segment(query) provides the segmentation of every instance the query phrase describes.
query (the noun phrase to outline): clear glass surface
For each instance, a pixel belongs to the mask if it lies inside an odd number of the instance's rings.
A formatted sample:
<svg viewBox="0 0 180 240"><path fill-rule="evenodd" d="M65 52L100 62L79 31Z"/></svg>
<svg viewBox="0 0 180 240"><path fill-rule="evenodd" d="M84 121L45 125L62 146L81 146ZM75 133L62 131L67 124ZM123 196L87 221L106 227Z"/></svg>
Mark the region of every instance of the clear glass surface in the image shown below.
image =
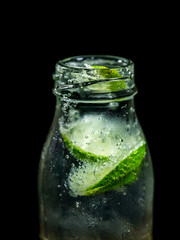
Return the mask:
<svg viewBox="0 0 180 240"><path fill-rule="evenodd" d="M43 149L39 167L39 191L40 213L40 237L44 240L68 240L72 239L83 240L131 240L152 240L153 180L154 182L152 164L147 142L135 112L134 97L137 91L134 82L134 76L133 63L123 58L108 56L80 56L63 60L56 65L56 71L53 77L55 81L54 93L57 99L55 116Z"/></svg>

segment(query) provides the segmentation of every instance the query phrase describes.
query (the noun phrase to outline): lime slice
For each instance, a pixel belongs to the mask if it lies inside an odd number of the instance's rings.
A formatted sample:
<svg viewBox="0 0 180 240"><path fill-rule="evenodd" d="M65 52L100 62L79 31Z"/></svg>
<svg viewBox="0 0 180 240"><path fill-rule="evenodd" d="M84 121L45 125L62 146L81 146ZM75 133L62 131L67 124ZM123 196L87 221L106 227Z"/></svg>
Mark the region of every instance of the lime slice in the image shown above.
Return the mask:
<svg viewBox="0 0 180 240"><path fill-rule="evenodd" d="M122 77L118 72L116 69L110 69L104 66L96 65L98 66L94 65L92 65L90 66L96 69L99 69L99 74L104 77L108 79L111 78L118 78Z"/></svg>
<svg viewBox="0 0 180 240"><path fill-rule="evenodd" d="M109 161L98 161L94 163L90 162L86 162L78 167L72 167L68 180L68 182L71 192L70 192L72 196L86 196L103 192L109 190L121 187L134 181L137 180L140 172L141 164L146 152L145 143L133 151L126 157L123 159L118 159L115 161L109 159Z"/></svg>
<svg viewBox="0 0 180 240"><path fill-rule="evenodd" d="M91 67L92 67L99 70L98 71L96 75L100 78L98 79L111 79L111 81L104 81L97 83L89 85L90 86L86 87L94 92L100 93L103 92L115 92L126 89L127 88L126 83L123 77L123 76L120 75L116 69L110 69L104 66L96 66L92 65Z"/></svg>
<svg viewBox="0 0 180 240"><path fill-rule="evenodd" d="M141 164L146 152L145 143L136 128L131 129L131 132L127 131L127 126L125 121L121 120L117 117L109 117L105 114L87 114L77 120L63 126L62 123L60 130L66 146L74 157L79 160L79 165L71 168L68 179L69 188L72 196L82 196L94 194L110 189L130 183L137 179Z"/></svg>

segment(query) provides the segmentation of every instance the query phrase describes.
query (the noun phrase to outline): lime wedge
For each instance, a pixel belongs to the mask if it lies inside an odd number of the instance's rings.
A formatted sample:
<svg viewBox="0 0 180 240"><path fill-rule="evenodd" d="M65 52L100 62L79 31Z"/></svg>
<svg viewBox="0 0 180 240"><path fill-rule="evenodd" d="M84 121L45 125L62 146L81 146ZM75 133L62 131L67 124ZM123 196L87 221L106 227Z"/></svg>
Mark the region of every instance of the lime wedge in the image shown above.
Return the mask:
<svg viewBox="0 0 180 240"><path fill-rule="evenodd" d="M141 164L146 152L145 143L133 151L126 157L123 159L118 159L115 161L109 159L109 161L99 161L94 163L90 162L86 162L78 167L75 167L71 169L68 180L69 187L71 192L70 192L72 196L86 196L99 193L119 187L118 188L137 180L140 172Z"/></svg>
<svg viewBox="0 0 180 240"><path fill-rule="evenodd" d="M127 88L126 83L123 77L123 76L120 75L116 69L110 69L104 66L96 66L92 65L93 68L98 69L97 75L99 78L100 79L111 79L111 81L104 81L97 83L89 85L87 88L93 91L98 93L105 92L115 92L126 89Z"/></svg>
<svg viewBox="0 0 180 240"><path fill-rule="evenodd" d="M116 69L110 69L104 66L94 65L92 65L90 66L96 69L99 69L99 74L104 77L108 79L111 78L118 78L122 77L118 72Z"/></svg>
<svg viewBox="0 0 180 240"><path fill-rule="evenodd" d="M85 115L70 123L64 126L61 124L60 130L66 146L71 153L78 161L78 166L72 166L69 175L68 180L71 196L81 196L90 195L112 189L118 186L123 186L136 180L138 177L144 156L146 152L145 142L138 132L135 128L131 129L131 132L127 131L126 122L116 117L109 117L105 114L85 114Z"/></svg>

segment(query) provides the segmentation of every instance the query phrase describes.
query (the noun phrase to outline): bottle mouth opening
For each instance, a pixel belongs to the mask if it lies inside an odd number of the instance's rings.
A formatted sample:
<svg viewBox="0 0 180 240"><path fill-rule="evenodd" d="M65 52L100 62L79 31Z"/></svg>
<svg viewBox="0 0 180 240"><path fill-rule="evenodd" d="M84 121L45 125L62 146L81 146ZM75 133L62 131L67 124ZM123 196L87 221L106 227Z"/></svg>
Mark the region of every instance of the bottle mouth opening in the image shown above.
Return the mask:
<svg viewBox="0 0 180 240"><path fill-rule="evenodd" d="M133 95L137 91L134 82L134 65L132 61L128 59L116 56L106 55L82 55L63 59L57 62L55 69L55 73L53 74L53 78L55 81L55 87L53 91L55 95L61 97L66 96L66 100L68 98L91 99L95 99L104 98L109 99L113 96L118 95L119 97L129 95L127 96Z"/></svg>
<svg viewBox="0 0 180 240"><path fill-rule="evenodd" d="M56 68L61 67L64 69L75 70L81 71L82 70L86 70L88 71L93 68L90 67L92 66L103 66L108 68L109 69L114 69L119 70L117 69L125 68L129 67L133 65L133 63L131 60L124 58L116 56L108 55L84 55L80 56L77 56L66 58L57 62Z"/></svg>

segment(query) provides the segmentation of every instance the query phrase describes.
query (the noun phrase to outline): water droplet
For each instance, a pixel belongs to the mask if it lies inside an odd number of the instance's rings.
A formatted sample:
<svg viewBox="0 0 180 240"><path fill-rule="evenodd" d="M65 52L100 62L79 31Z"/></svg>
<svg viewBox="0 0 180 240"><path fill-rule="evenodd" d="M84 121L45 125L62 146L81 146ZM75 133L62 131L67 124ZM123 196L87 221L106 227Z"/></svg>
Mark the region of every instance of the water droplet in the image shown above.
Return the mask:
<svg viewBox="0 0 180 240"><path fill-rule="evenodd" d="M68 159L69 159L69 155L66 155L65 158Z"/></svg>
<svg viewBox="0 0 180 240"><path fill-rule="evenodd" d="M111 102L110 104L109 102L109 106L112 110L116 110L118 108L119 104L118 102Z"/></svg>
<svg viewBox="0 0 180 240"><path fill-rule="evenodd" d="M130 112L134 113L133 112L135 111L133 107L131 107L130 110Z"/></svg>
<svg viewBox="0 0 180 240"><path fill-rule="evenodd" d="M76 202L76 208L79 208L80 202Z"/></svg>
<svg viewBox="0 0 180 240"><path fill-rule="evenodd" d="M137 203L144 204L144 199L143 198L139 198L138 201L139 202Z"/></svg>
<svg viewBox="0 0 180 240"><path fill-rule="evenodd" d="M68 79L68 83L72 84L71 83L74 81L72 79Z"/></svg>
<svg viewBox="0 0 180 240"><path fill-rule="evenodd" d="M131 125L127 124L127 132L130 132L130 126Z"/></svg>

